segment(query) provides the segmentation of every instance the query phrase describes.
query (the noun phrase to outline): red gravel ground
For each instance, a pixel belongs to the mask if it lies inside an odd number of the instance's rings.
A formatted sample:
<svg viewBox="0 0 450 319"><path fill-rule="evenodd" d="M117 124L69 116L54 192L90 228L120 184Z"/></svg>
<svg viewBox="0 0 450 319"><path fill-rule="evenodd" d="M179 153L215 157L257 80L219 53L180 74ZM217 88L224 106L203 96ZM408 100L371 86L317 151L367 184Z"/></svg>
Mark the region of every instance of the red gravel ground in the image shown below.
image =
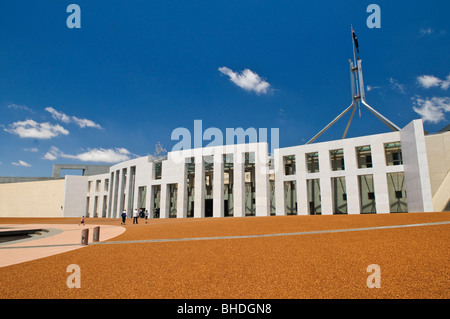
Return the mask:
<svg viewBox="0 0 450 319"><path fill-rule="evenodd" d="M128 243L95 245L45 258L0 268L0 299L74 298L118 298L243 299L260 299L345 298L446 299L450 298L449 242L450 224L429 226L273 237L142 243ZM329 216L288 216L188 219L155 219L146 224L141 219L139 225L133 225L131 220L127 220L126 232L110 241L227 236L298 232L320 230L343 229L450 221L450 213L409 213L401 214ZM78 223L80 219L22 219L0 218L0 224L35 223ZM66 271L69 264L78 264L81 270L81 288L68 288L66 282L69 275ZM368 288L366 282L368 277L367 266L377 264L381 271L381 288ZM87 219L86 224L120 225L119 219Z"/></svg>

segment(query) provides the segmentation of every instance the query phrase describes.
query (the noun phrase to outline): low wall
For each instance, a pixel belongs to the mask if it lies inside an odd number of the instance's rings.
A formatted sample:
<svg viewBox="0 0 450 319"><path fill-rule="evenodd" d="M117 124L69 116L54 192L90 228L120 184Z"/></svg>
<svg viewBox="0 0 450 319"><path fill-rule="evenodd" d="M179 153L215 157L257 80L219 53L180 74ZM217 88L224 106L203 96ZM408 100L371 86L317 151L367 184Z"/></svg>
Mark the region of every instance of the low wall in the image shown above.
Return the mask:
<svg viewBox="0 0 450 319"><path fill-rule="evenodd" d="M44 181L14 183L0 184L0 217L62 217L62 210L64 194L64 187L65 179L60 180Z"/></svg>

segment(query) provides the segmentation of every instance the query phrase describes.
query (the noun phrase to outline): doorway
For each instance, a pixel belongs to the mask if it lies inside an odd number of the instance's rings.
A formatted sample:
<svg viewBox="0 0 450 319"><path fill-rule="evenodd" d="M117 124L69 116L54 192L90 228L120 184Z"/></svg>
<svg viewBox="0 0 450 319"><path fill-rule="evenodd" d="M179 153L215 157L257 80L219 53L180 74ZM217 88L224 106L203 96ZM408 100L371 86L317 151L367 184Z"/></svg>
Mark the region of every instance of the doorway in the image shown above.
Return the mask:
<svg viewBox="0 0 450 319"><path fill-rule="evenodd" d="M205 199L205 217L212 217L213 215L213 199Z"/></svg>

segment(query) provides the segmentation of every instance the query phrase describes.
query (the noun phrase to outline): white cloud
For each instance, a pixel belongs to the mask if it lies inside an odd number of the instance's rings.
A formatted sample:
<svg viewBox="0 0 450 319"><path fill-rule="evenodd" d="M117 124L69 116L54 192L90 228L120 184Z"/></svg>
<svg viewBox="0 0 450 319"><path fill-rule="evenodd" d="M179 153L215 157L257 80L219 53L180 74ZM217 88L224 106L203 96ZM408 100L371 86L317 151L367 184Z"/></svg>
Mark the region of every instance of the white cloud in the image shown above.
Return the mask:
<svg viewBox="0 0 450 319"><path fill-rule="evenodd" d="M450 73L446 78L446 79L442 81L440 86L441 88L442 89L447 90L450 86Z"/></svg>
<svg viewBox="0 0 450 319"><path fill-rule="evenodd" d="M43 123L38 123L33 120L27 120L23 121L18 121L13 123L9 125L9 129L3 129L10 133L15 134L22 138L50 139L59 135L68 135L70 131L68 131L59 125L53 125L47 122Z"/></svg>
<svg viewBox="0 0 450 319"><path fill-rule="evenodd" d="M17 161L19 162L12 162L11 164L15 166L31 167L31 165L21 160Z"/></svg>
<svg viewBox="0 0 450 319"><path fill-rule="evenodd" d="M10 109L19 110L23 110L28 111L32 113L34 113L31 109L24 105L20 105L12 103L7 106Z"/></svg>
<svg viewBox="0 0 450 319"><path fill-rule="evenodd" d="M424 122L438 123L445 120L445 113L450 111L450 97L435 97L423 99L419 96L413 97L413 107L414 111L420 115Z"/></svg>
<svg viewBox="0 0 450 319"><path fill-rule="evenodd" d="M230 80L237 85L247 91L253 91L259 94L265 94L269 92L270 84L262 79L258 74L248 69L243 70L240 74L232 70L227 67L220 67L218 70L223 74L229 76Z"/></svg>
<svg viewBox="0 0 450 319"><path fill-rule="evenodd" d="M425 88L431 88L429 87L439 86L442 81L442 80L432 75L422 75L417 77L419 84Z"/></svg>
<svg viewBox="0 0 450 319"><path fill-rule="evenodd" d="M378 86L373 86L367 85L366 87L367 91L370 91L381 88Z"/></svg>
<svg viewBox="0 0 450 319"><path fill-rule="evenodd" d="M24 148L24 151L33 152L38 152L38 148L34 147L30 147L32 148Z"/></svg>
<svg viewBox="0 0 450 319"><path fill-rule="evenodd" d="M74 123L80 127L82 128L89 127L101 129L102 127L98 124L88 119L81 119L75 116L70 116L64 113L58 111L52 107L46 107L45 110L46 111L50 113L54 119L59 120L65 123Z"/></svg>
<svg viewBox="0 0 450 319"><path fill-rule="evenodd" d="M43 159L51 160L55 160L58 158L66 158L79 160L85 162L94 162L115 163L123 161L130 159L131 154L127 149L123 148L104 149L102 148L94 149L90 149L87 151L76 155L66 154L61 151L56 147L53 146L44 156Z"/></svg>
<svg viewBox="0 0 450 319"><path fill-rule="evenodd" d="M50 113L51 113L53 118L61 121L65 123L70 123L71 121L70 117L63 113L58 111L51 107L46 107L45 110L46 111Z"/></svg>
<svg viewBox="0 0 450 319"><path fill-rule="evenodd" d="M426 36L430 35L435 32L434 31L431 27L426 27L428 28L423 28L419 30L420 37L421 36Z"/></svg>
<svg viewBox="0 0 450 319"><path fill-rule="evenodd" d="M420 85L425 88L438 87L439 87L444 90L447 90L450 86L450 74L445 78L447 79L443 80L433 75L422 75L417 77L417 79Z"/></svg>
<svg viewBox="0 0 450 319"><path fill-rule="evenodd" d="M395 79L394 78L390 78L388 79L391 84L392 88L396 90L402 94L404 94L406 93L405 89L405 85L400 83Z"/></svg>

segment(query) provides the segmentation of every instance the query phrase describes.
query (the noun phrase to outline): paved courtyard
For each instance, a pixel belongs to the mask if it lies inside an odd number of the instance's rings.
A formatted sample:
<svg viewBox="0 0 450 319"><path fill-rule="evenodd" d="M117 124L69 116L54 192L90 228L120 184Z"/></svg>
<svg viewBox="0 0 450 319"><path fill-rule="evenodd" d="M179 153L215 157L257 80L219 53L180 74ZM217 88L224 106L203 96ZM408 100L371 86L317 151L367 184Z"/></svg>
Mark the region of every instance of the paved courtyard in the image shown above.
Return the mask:
<svg viewBox="0 0 450 319"><path fill-rule="evenodd" d="M188 299L237 298L241 299L276 298L290 299L313 298L431 298L448 299L450 295L449 247L450 213L409 213L403 214L309 216L285 216L230 218L179 219L150 219L147 224L142 218L136 226L130 218L123 227L118 219L86 219L86 226L78 226L79 218L0 218L0 230L16 228L45 228L51 231L14 242L0 242L0 298L132 298L175 298ZM81 288L67 287L68 265L79 265ZM100 242L93 243L90 236L88 246L80 245L82 229L89 228L91 236L93 227L100 225ZM366 279L373 274L367 270L370 265L378 265L380 272L380 288L368 288Z"/></svg>

